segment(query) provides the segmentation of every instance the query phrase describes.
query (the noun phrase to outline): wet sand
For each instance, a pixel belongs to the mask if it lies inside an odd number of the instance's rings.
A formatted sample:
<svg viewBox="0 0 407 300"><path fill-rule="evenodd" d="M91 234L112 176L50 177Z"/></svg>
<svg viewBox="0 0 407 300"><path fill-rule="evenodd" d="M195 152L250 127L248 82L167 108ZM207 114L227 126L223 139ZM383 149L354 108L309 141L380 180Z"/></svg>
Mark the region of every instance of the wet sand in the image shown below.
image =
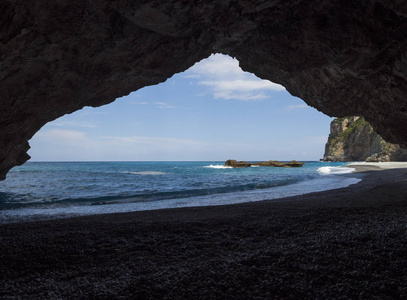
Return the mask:
<svg viewBox="0 0 407 300"><path fill-rule="evenodd" d="M261 299L325 299L329 298L394 299L407 299L407 168L392 169L363 164L355 167L363 179L360 183L346 188L276 200L225 206L177 209L94 216L46 221L0 225L0 299Z"/></svg>

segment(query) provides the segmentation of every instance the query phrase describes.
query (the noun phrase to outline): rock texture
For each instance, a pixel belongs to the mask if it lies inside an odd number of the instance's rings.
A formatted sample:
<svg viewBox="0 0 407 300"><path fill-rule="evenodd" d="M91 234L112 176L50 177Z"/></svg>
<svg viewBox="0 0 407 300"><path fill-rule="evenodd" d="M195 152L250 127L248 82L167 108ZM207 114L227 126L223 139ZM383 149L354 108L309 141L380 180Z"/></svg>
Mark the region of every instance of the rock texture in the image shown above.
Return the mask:
<svg viewBox="0 0 407 300"><path fill-rule="evenodd" d="M251 163L244 161L228 160L225 162L225 166L230 167L237 168L241 168L255 166L276 167L302 167L305 163L303 162L299 162L294 160L289 162L271 161L273 160L267 161L252 163Z"/></svg>
<svg viewBox="0 0 407 300"><path fill-rule="evenodd" d="M373 0L353 1L323 0L317 2L302 0L245 1L225 0L122 0L118 1L96 0L47 1L43 0L2 0L0 7L0 178L4 178L9 168L27 161L28 140L47 122L86 106L101 106L144 86L157 84L213 53L229 54L239 60L243 69L263 78L284 85L290 93L303 99L310 105L331 116L362 115L387 140L407 147L407 17L407 3L403 0Z"/></svg>
<svg viewBox="0 0 407 300"><path fill-rule="evenodd" d="M386 142L380 135L376 133L367 121L363 118L356 116L351 117L337 118L331 122L330 129L330 133L325 148L324 161L368 161L372 162L397 161L407 161L407 150L400 148L399 145Z"/></svg>
<svg viewBox="0 0 407 300"><path fill-rule="evenodd" d="M250 167L251 165L251 164L245 161L238 161L229 159L229 160L226 161L225 164L226 167L241 168Z"/></svg>

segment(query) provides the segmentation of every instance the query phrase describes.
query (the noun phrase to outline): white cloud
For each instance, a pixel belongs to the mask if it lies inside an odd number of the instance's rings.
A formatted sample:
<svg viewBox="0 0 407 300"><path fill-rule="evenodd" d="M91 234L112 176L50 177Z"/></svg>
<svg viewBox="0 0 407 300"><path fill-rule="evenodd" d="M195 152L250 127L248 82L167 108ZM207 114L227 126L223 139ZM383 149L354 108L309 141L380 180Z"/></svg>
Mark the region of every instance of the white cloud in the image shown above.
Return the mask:
<svg viewBox="0 0 407 300"><path fill-rule="evenodd" d="M282 87L269 81L263 80L249 80L235 79L237 80L221 81L201 81L200 84L207 85L215 87L220 90L239 91L251 91L268 89L277 91L282 89Z"/></svg>
<svg viewBox="0 0 407 300"><path fill-rule="evenodd" d="M135 136L123 137L105 136L100 138L100 142L105 143L111 145L131 147L132 146L147 146L152 148L150 149L158 148L162 149L169 148L177 148L181 149L185 147L203 147L206 143L195 140L189 139L166 138L162 137L153 137Z"/></svg>
<svg viewBox="0 0 407 300"><path fill-rule="evenodd" d="M277 145L273 143L262 145L251 143L229 142L225 141L219 142L182 138L159 137L149 136L91 136L84 132L71 130L51 129L37 133L30 142L32 147L29 153L35 160L52 160L56 161L69 160L82 160L87 161L98 160L204 160L248 159L257 160L277 159L282 160L287 159L310 160L314 157L311 153L318 153L322 154L323 148L328 136L303 136L297 141L301 145L301 152L295 150L291 142L292 139L283 140ZM268 156L271 152L273 157Z"/></svg>
<svg viewBox="0 0 407 300"><path fill-rule="evenodd" d="M157 108L162 109L172 109L177 107L167 104L169 103L161 102L154 102L154 104L155 104Z"/></svg>
<svg viewBox="0 0 407 300"><path fill-rule="evenodd" d="M91 128L96 128L96 125L90 122L84 121L77 121L79 122L73 121L66 121L59 119L58 119L52 123L54 125L60 127L72 127Z"/></svg>
<svg viewBox="0 0 407 300"><path fill-rule="evenodd" d="M234 76L232 77L241 76L245 73L239 66L238 60L225 55L219 54L214 54L208 58L197 63L192 67L188 71L187 77L191 71L191 73L197 75L206 76L224 77Z"/></svg>
<svg viewBox="0 0 407 300"><path fill-rule="evenodd" d="M249 92L243 93L239 93L235 91L221 90L219 91L215 91L213 92L213 96L215 99L219 99L232 100L232 99L237 100L241 100L245 101L250 100L264 99L268 97L265 93L258 92L254 93Z"/></svg>
<svg viewBox="0 0 407 300"><path fill-rule="evenodd" d="M275 91L282 91L286 88L278 84L273 83L267 80L260 79L250 73L245 72L240 68L237 60L225 55L216 54L211 56L207 59L196 64L186 72L185 78L202 78L202 80L198 82L198 84L209 87L210 93L217 99L228 99L249 100L267 98L268 96L266 92Z"/></svg>
<svg viewBox="0 0 407 300"><path fill-rule="evenodd" d="M263 92L267 90L278 91L283 90L283 86L264 80L242 79L235 79L235 80L203 81L199 82L199 84L209 86L213 89L213 96L216 98L230 99L249 100L267 98L267 95Z"/></svg>
<svg viewBox="0 0 407 300"><path fill-rule="evenodd" d="M49 129L51 130L42 131L38 132L35 136L35 138L48 143L63 145L82 145L84 146L95 145L94 141L91 138L87 137L86 133L79 131L59 129Z"/></svg>
<svg viewBox="0 0 407 300"><path fill-rule="evenodd" d="M75 115L82 117L86 117L94 115L106 115L109 113L105 111L100 111L100 108L86 107L77 112L75 112Z"/></svg>
<svg viewBox="0 0 407 300"><path fill-rule="evenodd" d="M130 136L103 136L99 137L89 136L84 132L79 131L56 129L52 129L39 132L35 135L35 138L48 142L73 146L93 146L101 147L111 145L122 146L147 145L150 147L168 147L166 148L174 147L197 146L204 146L206 143L191 139L184 139L160 137Z"/></svg>
<svg viewBox="0 0 407 300"><path fill-rule="evenodd" d="M61 128L84 128L91 129L96 128L100 126L100 122L98 121L102 118L99 116L104 116L109 114L108 112L100 111L94 108L86 107L79 111L72 114L67 114L47 124L47 128L49 126Z"/></svg>
<svg viewBox="0 0 407 300"><path fill-rule="evenodd" d="M255 145L249 144L205 141L185 138L158 137L150 136L92 136L84 132L71 130L53 129L49 129L37 133L30 141L31 148L29 152L33 159L39 161L79 161L110 160L114 161L147 160L212 160L222 155L226 155L225 160L231 157L237 157L239 152L243 150L251 153L256 149Z"/></svg>
<svg viewBox="0 0 407 300"><path fill-rule="evenodd" d="M191 109L189 108L174 106L165 102L160 102L156 101L158 102L134 102L134 104L141 105L153 105L157 108L162 109Z"/></svg>
<svg viewBox="0 0 407 300"><path fill-rule="evenodd" d="M300 104L296 105L290 105L285 107L286 112L287 111L290 111L298 109L306 108L309 106L306 104Z"/></svg>
<svg viewBox="0 0 407 300"><path fill-rule="evenodd" d="M182 77L187 78L197 79L201 78L201 75L195 74L191 74L189 75L185 75Z"/></svg>

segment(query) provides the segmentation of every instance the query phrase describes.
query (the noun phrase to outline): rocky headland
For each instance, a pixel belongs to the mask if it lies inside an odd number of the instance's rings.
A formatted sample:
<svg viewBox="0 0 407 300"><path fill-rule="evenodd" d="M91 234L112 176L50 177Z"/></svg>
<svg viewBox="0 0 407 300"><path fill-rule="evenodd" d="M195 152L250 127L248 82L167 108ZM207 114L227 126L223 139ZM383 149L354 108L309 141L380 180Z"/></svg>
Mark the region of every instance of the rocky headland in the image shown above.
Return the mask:
<svg viewBox="0 0 407 300"><path fill-rule="evenodd" d="M323 161L360 161L377 162L400 161L407 161L407 150L403 149L397 144L393 144L385 141L372 127L363 117L354 116L350 117L337 118L332 121L330 125L330 134L326 143Z"/></svg>
<svg viewBox="0 0 407 300"><path fill-rule="evenodd" d="M260 162L250 163L245 161L241 161L231 160L232 159L225 161L225 166L230 167L237 168L241 168L255 166L276 167L301 167L306 163L302 162L299 162L294 160L289 162L271 161L273 160Z"/></svg>

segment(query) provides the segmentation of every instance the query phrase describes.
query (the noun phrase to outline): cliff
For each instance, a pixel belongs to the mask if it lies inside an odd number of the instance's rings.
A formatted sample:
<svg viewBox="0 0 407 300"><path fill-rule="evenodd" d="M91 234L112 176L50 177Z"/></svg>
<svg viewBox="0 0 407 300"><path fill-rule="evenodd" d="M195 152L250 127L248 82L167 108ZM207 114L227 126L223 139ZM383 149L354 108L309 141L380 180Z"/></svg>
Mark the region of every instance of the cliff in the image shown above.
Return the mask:
<svg viewBox="0 0 407 300"><path fill-rule="evenodd" d="M4 179L9 169L28 160L29 139L48 122L87 106L100 107L141 88L162 82L214 53L227 54L238 59L243 70L282 85L293 95L303 99L307 104L330 116L363 115L386 140L407 146L407 6L405 1L374 0L354 1L322 0L317 2L302 0L241 0L199 0L193 1L169 0L73 0L67 1L20 0L0 2L0 179Z"/></svg>
<svg viewBox="0 0 407 300"><path fill-rule="evenodd" d="M325 148L324 161L407 161L407 151L396 144L388 143L378 134L374 130L370 124L362 117L353 116L351 117L337 118L330 123L330 133Z"/></svg>

